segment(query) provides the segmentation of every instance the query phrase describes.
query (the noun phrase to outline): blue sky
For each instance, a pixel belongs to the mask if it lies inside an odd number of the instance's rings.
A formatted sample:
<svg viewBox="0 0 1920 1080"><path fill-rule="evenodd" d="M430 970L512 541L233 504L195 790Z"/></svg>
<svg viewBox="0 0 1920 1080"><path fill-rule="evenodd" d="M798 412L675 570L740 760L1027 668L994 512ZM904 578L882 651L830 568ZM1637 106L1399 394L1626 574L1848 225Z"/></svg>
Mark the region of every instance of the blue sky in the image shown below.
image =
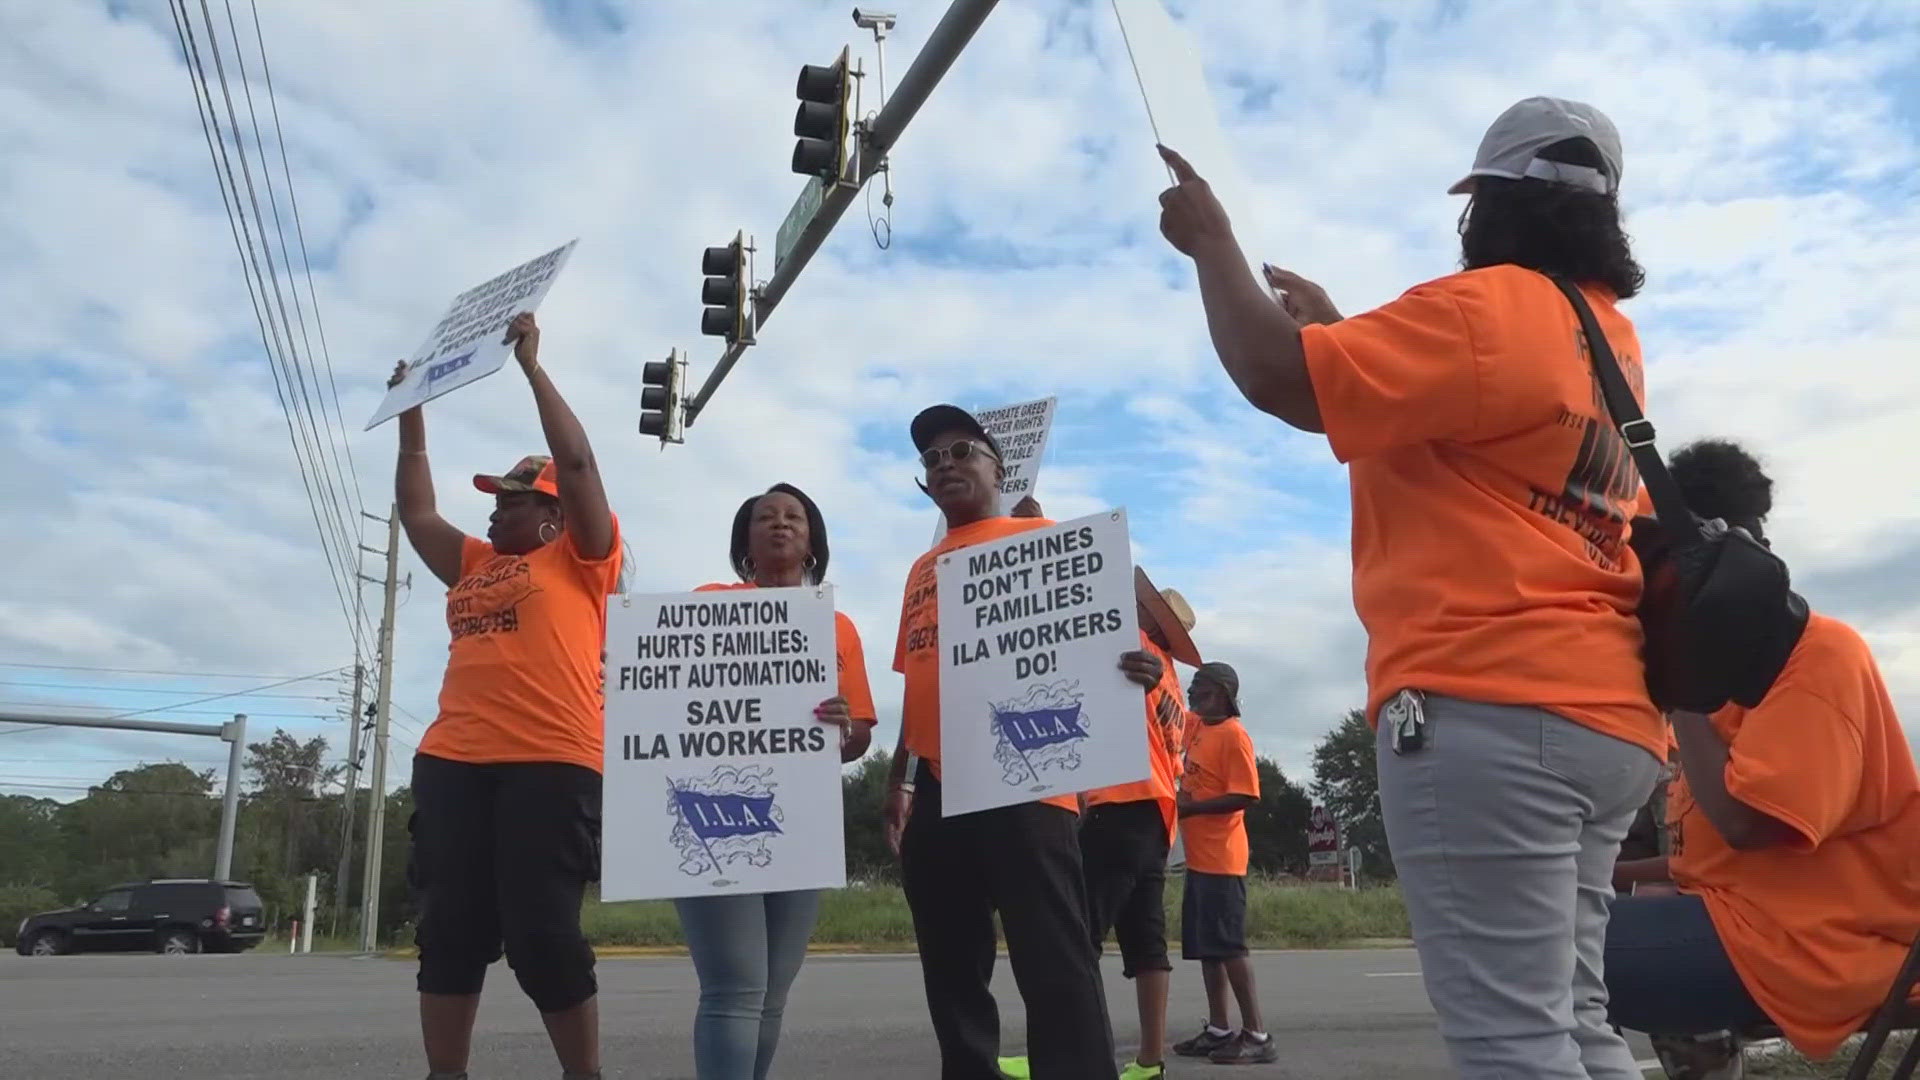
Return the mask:
<svg viewBox="0 0 1920 1080"><path fill-rule="evenodd" d="M1189 269L1156 235L1159 165L1107 4L1004 0L896 148L892 246L878 250L858 203L682 446L663 452L635 434L639 365L681 346L701 379L719 349L697 334L698 251L744 227L767 245L800 184L787 170L794 70L860 40L839 0L649 1L418 0L403 4L262 4L263 31L361 490L374 509L389 499L393 429L358 432L395 357L410 352L452 294L577 235L581 245L542 311L546 366L586 420L636 556L635 589L671 590L723 576L726 527L738 499L779 479L806 486L828 513L841 601L865 633L888 740L899 686L885 668L902 576L931 529L903 433L912 411L937 399L984 405L1058 394L1061 413L1038 493L1055 517L1127 504L1143 565L1194 600L1200 644L1247 674L1249 722L1263 749L1302 774L1314 739L1360 698L1361 635L1347 596L1345 479L1320 444L1242 404L1210 355ZM1815 605L1856 623L1873 643L1907 717L1920 717L1920 488L1885 460L1920 424L1920 377L1911 361L1920 274L1920 9L1908 3L1253 3L1173 3L1201 46L1227 131L1260 206L1260 258L1321 280L1344 310L1361 310L1452 268L1458 201L1446 196L1489 121L1513 99L1544 92L1593 101L1616 119L1626 143L1625 201L1650 288L1628 308L1643 330L1653 414L1670 442L1716 433L1752 440L1780 481L1774 532ZM1 271L12 327L0 341L0 490L11 509L0 526L22 572L0 594L0 663L302 676L352 663L352 647L319 552L163 2L50 4L0 17ZM464 481L538 448L525 386L507 374L434 403L428 418L443 511L478 531L488 506ZM143 759L221 760L212 741L39 731L0 736L0 788L37 781L49 795ZM255 684L240 680L0 667L0 700L140 708ZM397 623L398 754L431 718L446 640L438 593L409 552L415 585ZM241 699L263 735L276 724L344 744L332 681L282 688L305 699ZM887 67L895 81L946 4L902 0Z"/></svg>

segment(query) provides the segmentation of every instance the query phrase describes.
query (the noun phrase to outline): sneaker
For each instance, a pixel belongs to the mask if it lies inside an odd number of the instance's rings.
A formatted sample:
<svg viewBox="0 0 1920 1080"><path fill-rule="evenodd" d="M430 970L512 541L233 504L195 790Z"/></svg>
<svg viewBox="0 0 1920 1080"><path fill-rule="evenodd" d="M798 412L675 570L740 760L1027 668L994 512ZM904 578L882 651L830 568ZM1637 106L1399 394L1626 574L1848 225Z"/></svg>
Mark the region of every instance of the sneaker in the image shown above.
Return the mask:
<svg viewBox="0 0 1920 1080"><path fill-rule="evenodd" d="M1028 1056L1000 1057L997 1062L999 1070L1007 1080L1031 1080L1031 1066Z"/></svg>
<svg viewBox="0 0 1920 1080"><path fill-rule="evenodd" d="M1164 1064L1144 1065L1135 1060L1128 1062L1119 1075L1119 1080L1164 1080L1166 1074Z"/></svg>
<svg viewBox="0 0 1920 1080"><path fill-rule="evenodd" d="M1230 1033L1216 1034L1210 1025L1203 1025L1201 1031L1192 1038L1175 1044L1172 1048L1175 1054L1185 1057L1208 1057L1217 1050L1233 1042L1235 1037Z"/></svg>
<svg viewBox="0 0 1920 1080"><path fill-rule="evenodd" d="M1234 1065L1277 1063L1279 1056L1277 1046L1271 1036L1256 1040L1244 1031L1232 1037L1228 1042L1211 1053L1208 1057L1212 1063Z"/></svg>

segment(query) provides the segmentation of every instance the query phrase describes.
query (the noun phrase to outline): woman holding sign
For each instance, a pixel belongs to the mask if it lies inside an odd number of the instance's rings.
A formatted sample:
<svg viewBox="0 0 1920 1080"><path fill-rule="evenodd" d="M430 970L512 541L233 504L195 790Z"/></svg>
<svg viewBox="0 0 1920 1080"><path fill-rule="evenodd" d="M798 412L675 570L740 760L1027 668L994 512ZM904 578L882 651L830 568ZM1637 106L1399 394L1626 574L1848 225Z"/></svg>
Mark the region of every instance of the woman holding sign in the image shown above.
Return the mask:
<svg viewBox="0 0 1920 1080"><path fill-rule="evenodd" d="M539 1010L567 1079L586 1080L600 1076L594 956L578 924L585 887L598 876L602 751L602 673L606 595L616 590L622 560L618 531L586 433L538 362L539 330L530 312L515 317L507 334L532 391L551 456L529 456L502 476L476 475L473 485L496 499L485 540L467 536L439 515L426 455L424 418L418 406L401 415L396 485L398 517L422 562L446 585L451 646L437 717L421 741L411 781L415 800L408 876L420 901L418 984L422 1030L432 1078L464 1078L485 970L504 952L522 988Z"/></svg>
<svg viewBox="0 0 1920 1080"><path fill-rule="evenodd" d="M805 957L818 909L818 890L676 898L675 904L702 988L695 1025L695 1057L698 1080L765 1080L777 1048L787 995ZM734 518L730 554L739 582L701 586L697 591L793 587L816 584L823 579L830 555L826 527L817 505L798 487L779 483L765 493L745 500ZM842 761L854 761L867 752L876 718L860 637L850 618L836 611L836 654L840 693L814 709L815 720L838 727Z"/></svg>

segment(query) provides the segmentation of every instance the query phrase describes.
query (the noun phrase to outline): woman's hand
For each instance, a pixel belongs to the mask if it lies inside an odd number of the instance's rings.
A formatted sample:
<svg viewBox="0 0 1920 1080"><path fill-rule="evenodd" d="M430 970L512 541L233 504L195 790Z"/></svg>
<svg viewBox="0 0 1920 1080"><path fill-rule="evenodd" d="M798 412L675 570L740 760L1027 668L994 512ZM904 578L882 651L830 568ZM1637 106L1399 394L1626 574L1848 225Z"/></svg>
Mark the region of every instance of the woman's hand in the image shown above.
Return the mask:
<svg viewBox="0 0 1920 1080"><path fill-rule="evenodd" d="M409 372L409 366L404 359L397 363L394 371L387 382L386 387L391 390L398 387L404 382Z"/></svg>
<svg viewBox="0 0 1920 1080"><path fill-rule="evenodd" d="M1339 322L1343 318L1322 287L1298 275L1270 264L1263 264L1264 277L1269 286L1285 294L1280 299L1283 307L1294 320L1301 325L1328 324Z"/></svg>
<svg viewBox="0 0 1920 1080"><path fill-rule="evenodd" d="M1199 258L1207 249L1224 246L1238 250L1226 210L1208 184L1182 156L1164 145L1157 149L1174 176L1175 184L1158 197L1162 207L1161 228L1163 235L1176 249L1192 258Z"/></svg>
<svg viewBox="0 0 1920 1080"><path fill-rule="evenodd" d="M1119 667L1129 680L1147 689L1151 689L1158 685L1164 674L1164 666L1159 657L1145 650L1136 650L1121 654Z"/></svg>
<svg viewBox="0 0 1920 1080"><path fill-rule="evenodd" d="M884 832L888 848L897 859L900 855L903 835L911 810L913 794L895 787L888 792L883 807Z"/></svg>
<svg viewBox="0 0 1920 1080"><path fill-rule="evenodd" d="M821 702L816 708L814 714L817 721L837 726L841 730L843 742L851 723L850 707L846 699L840 695Z"/></svg>
<svg viewBox="0 0 1920 1080"><path fill-rule="evenodd" d="M538 356L540 332L532 312L521 312L511 322L502 343L513 343L515 358L522 368L524 373L530 377L539 369Z"/></svg>

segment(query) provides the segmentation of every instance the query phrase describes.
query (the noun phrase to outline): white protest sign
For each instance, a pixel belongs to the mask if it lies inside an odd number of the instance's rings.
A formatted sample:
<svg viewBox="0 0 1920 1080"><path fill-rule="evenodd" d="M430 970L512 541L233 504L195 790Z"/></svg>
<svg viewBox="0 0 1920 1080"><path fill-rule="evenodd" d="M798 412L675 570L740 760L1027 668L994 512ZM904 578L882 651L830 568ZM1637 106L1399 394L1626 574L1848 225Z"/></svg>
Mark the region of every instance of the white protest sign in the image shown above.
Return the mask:
<svg viewBox="0 0 1920 1080"><path fill-rule="evenodd" d="M1126 512L1116 510L945 553L935 560L939 620L942 799L945 817L1146 779L1150 773L1142 688L1126 679L1118 665L1122 653L1140 648Z"/></svg>
<svg viewBox="0 0 1920 1080"><path fill-rule="evenodd" d="M815 706L836 694L835 620L831 587L721 590L630 597L610 602L607 621L602 900L705 896L840 887L845 883L839 732L814 718Z"/></svg>
<svg viewBox="0 0 1920 1080"><path fill-rule="evenodd" d="M390 389L364 430L368 430L409 409L498 371L512 353L512 346L501 341L509 324L518 313L537 310L577 243L577 239L458 295L425 341L408 360L408 374L400 384Z"/></svg>
<svg viewBox="0 0 1920 1080"><path fill-rule="evenodd" d="M1050 434L1057 398L1047 398L1005 406L972 414L982 427L999 442L1003 453L1004 476L1000 487L1004 503L1003 510L1010 512L1014 503L1033 492ZM936 544L949 531L942 515L936 524L932 542Z"/></svg>
<svg viewBox="0 0 1920 1080"><path fill-rule="evenodd" d="M1155 141L1181 154L1208 183L1227 212L1235 233L1254 265L1265 242L1252 188L1225 134L1206 83L1199 51L1188 31L1168 14L1160 0L1111 0L1141 90Z"/></svg>

